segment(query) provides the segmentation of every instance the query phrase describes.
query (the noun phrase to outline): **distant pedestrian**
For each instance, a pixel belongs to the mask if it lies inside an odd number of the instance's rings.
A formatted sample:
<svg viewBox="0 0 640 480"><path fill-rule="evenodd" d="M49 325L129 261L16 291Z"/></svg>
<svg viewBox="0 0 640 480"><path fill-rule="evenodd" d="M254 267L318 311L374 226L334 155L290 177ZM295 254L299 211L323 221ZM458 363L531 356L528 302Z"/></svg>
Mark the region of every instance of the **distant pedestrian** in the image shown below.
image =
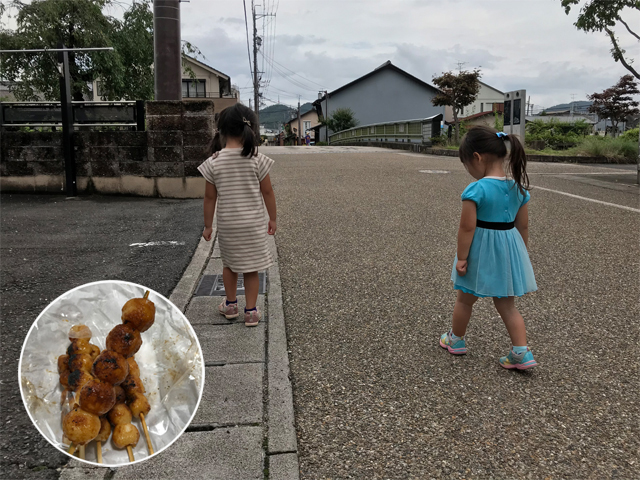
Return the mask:
<svg viewBox="0 0 640 480"><path fill-rule="evenodd" d="M206 181L204 204L204 239L209 242L212 237L212 224L217 202L217 220L218 242L223 264L223 278L226 296L218 308L220 314L230 320L238 317L237 285L238 273L243 273L246 301L244 320L246 326L257 326L261 317L256 306L259 288L259 272L272 265L273 260L267 241L267 234L274 235L276 231L276 202L269 175L273 160L257 152L260 138L256 132L259 128L255 114L243 104L236 104L223 110L220 114L217 131L212 144L212 155L198 167ZM265 205L269 216L268 224L265 215Z"/></svg>
<svg viewBox="0 0 640 480"><path fill-rule="evenodd" d="M465 335L473 306L479 297L492 297L494 304L508 331L512 344L509 354L499 359L500 364L507 369L527 369L538 365L528 347L524 320L515 306L514 297L537 290L534 274L527 250L528 238L528 222L529 182L526 170L526 156L522 145L516 136L503 133L487 127L474 127L462 139L459 154L462 162L467 170L477 181L469 184L462 194L462 212L458 234L457 255L451 278L458 293L453 312L452 328L440 337L440 345L454 355L467 353ZM509 161L505 162L508 144L510 148ZM505 171L506 164L511 178L507 178Z"/></svg>
<svg viewBox="0 0 640 480"><path fill-rule="evenodd" d="M311 138L309 133L307 133L305 137L305 141L307 147L308 146L310 145Z"/></svg>

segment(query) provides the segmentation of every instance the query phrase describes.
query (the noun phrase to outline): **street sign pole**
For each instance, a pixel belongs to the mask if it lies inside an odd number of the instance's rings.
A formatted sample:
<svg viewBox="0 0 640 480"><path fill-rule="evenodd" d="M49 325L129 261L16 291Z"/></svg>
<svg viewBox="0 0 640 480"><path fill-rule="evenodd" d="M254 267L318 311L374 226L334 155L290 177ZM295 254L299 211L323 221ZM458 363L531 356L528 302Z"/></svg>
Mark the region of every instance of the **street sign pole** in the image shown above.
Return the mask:
<svg viewBox="0 0 640 480"><path fill-rule="evenodd" d="M61 92L60 99L61 103L63 147L63 151L65 162L65 184L67 197L73 197L77 196L76 170L73 143L73 117L70 78L68 50L58 52L58 60L60 71L60 86ZM59 48L64 49L64 45L59 45Z"/></svg>

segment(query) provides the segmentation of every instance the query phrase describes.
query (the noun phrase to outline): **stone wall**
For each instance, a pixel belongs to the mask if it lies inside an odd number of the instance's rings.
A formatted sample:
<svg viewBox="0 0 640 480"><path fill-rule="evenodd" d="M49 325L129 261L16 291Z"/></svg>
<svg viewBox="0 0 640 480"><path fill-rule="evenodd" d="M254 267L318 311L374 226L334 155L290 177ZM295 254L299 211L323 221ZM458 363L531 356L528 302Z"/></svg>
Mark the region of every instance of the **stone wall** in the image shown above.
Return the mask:
<svg viewBox="0 0 640 480"><path fill-rule="evenodd" d="M117 131L74 131L74 147L78 189L80 193L126 194L183 198L198 198L203 196L205 183L196 167L209 156L209 146L213 136L214 120L214 109L212 100L202 100L146 102L147 132ZM64 161L62 149L62 134L58 132L4 132L0 136L0 189L4 192L27 191L64 193Z"/></svg>

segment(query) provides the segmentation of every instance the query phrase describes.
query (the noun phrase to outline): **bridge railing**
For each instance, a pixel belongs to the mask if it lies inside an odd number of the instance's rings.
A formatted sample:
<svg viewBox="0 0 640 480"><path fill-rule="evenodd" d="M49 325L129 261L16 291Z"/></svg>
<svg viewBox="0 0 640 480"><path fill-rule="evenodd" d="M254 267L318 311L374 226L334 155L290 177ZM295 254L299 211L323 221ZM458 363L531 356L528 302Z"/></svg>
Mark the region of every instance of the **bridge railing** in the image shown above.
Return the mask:
<svg viewBox="0 0 640 480"><path fill-rule="evenodd" d="M360 126L334 133L329 137L331 145L349 144L363 142L414 143L419 144L430 145L432 136L440 136L442 113L434 116L422 119L406 120L373 124Z"/></svg>

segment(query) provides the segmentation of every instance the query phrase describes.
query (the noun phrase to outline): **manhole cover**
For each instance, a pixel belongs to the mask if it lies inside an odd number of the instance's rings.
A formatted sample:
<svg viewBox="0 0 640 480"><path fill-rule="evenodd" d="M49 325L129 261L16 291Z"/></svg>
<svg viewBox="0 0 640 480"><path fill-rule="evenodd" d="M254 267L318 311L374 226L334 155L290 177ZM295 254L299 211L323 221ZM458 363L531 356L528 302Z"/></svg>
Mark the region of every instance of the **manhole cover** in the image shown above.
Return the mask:
<svg viewBox="0 0 640 480"><path fill-rule="evenodd" d="M204 275L201 280L193 296L225 296L225 291L223 281L223 277L222 273L217 275ZM266 272L259 272L259 294L265 294L266 290ZM245 295L243 274L239 274L238 278L237 295Z"/></svg>
<svg viewBox="0 0 640 480"><path fill-rule="evenodd" d="M442 170L419 170L420 173L435 174L446 174L450 173L450 171Z"/></svg>

